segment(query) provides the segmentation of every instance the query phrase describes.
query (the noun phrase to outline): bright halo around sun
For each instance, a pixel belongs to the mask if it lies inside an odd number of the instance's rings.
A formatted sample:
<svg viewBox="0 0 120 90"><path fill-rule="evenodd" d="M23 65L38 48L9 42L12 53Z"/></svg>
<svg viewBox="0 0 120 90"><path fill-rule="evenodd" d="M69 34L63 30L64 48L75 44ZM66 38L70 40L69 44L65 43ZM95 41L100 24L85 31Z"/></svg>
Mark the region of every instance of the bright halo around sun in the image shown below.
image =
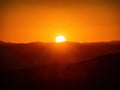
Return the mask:
<svg viewBox="0 0 120 90"><path fill-rule="evenodd" d="M67 41L66 40L64 36L61 35L56 37L56 42L59 43Z"/></svg>

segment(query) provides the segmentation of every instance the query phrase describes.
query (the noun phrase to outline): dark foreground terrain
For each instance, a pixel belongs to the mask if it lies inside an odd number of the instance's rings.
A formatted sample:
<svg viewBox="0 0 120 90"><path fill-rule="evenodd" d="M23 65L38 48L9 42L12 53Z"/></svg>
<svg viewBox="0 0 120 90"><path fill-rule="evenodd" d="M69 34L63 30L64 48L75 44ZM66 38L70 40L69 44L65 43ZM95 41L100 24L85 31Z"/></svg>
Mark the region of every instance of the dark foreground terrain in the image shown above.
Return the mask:
<svg viewBox="0 0 120 90"><path fill-rule="evenodd" d="M12 89L19 90L37 90L35 89L44 90L105 90L110 89L117 90L119 89L120 75L120 42L100 43L79 44L77 43L70 43L58 45L54 44L33 43L27 44L14 44L1 42L0 45L0 90L14 90Z"/></svg>

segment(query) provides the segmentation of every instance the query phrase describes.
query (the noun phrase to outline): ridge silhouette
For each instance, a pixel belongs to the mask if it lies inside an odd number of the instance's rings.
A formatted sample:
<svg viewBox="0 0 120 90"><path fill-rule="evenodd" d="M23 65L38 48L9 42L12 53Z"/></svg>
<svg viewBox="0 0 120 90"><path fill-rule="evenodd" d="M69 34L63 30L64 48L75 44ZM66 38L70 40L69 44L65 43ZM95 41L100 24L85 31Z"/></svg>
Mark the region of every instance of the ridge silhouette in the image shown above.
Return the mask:
<svg viewBox="0 0 120 90"><path fill-rule="evenodd" d="M0 88L1 90L6 89L15 89L20 90L22 89L31 90L35 89L46 90L50 89L55 90L93 90L115 88L119 87L120 65L120 42L112 42L90 43L76 43L70 42L57 44L55 43L42 43L38 42L26 43L20 43L22 44L16 43L10 43L0 42Z"/></svg>

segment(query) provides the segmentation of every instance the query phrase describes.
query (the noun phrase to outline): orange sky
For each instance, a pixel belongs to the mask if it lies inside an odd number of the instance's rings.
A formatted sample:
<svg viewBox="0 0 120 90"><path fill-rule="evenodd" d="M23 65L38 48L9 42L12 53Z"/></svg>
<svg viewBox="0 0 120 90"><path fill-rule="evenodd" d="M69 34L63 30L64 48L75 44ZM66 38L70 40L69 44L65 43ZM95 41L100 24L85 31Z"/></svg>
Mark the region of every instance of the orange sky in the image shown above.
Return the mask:
<svg viewBox="0 0 120 90"><path fill-rule="evenodd" d="M63 35L65 36L67 41L78 42L93 42L117 40L120 40L120 34L119 36L120 31L119 8L118 6L110 3L99 3L101 4L95 3L47 3L43 2L45 3L33 3L35 4L29 3L13 3L3 4L3 7L1 7L1 11L0 15L1 19L0 24L0 40L4 41L15 42L32 42L36 41L47 42L54 42L57 35Z"/></svg>

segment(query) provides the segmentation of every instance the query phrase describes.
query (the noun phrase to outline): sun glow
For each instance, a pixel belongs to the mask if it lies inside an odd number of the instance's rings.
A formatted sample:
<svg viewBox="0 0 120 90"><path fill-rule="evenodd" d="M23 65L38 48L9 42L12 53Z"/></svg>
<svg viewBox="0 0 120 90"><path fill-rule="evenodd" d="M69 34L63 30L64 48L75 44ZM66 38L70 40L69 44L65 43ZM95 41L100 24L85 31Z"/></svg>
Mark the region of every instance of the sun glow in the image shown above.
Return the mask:
<svg viewBox="0 0 120 90"><path fill-rule="evenodd" d="M66 40L64 36L61 35L56 37L56 42L59 43L67 41Z"/></svg>

